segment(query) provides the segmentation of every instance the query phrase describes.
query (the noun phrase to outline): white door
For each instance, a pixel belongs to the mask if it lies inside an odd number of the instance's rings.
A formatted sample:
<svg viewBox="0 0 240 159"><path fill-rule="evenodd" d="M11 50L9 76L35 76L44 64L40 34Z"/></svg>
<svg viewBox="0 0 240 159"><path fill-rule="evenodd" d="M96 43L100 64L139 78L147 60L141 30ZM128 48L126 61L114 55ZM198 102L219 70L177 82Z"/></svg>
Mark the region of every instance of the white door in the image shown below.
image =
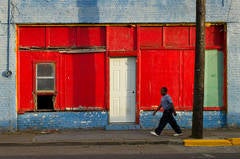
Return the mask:
<svg viewBox="0 0 240 159"><path fill-rule="evenodd" d="M111 58L110 61L110 121L111 123L116 122L135 122L136 110L136 58L132 57L126 57L122 58Z"/></svg>

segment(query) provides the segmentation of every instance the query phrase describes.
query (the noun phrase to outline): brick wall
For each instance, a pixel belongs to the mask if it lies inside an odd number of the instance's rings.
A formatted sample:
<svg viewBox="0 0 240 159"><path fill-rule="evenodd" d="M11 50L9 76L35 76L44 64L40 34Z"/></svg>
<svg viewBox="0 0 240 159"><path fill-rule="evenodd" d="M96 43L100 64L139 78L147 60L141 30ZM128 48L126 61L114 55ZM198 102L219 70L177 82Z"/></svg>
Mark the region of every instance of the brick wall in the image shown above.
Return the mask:
<svg viewBox="0 0 240 159"><path fill-rule="evenodd" d="M48 24L52 23L56 24L71 23L189 23L187 22L193 23L195 20L195 1L191 0L135 0L93 0L89 1L81 0L53 0L49 1L45 0L38 1L34 0L23 1L17 0L11 0L12 5L11 5L10 48L10 68L13 74L10 78L6 78L0 75L0 127L5 130L14 130L16 127L17 114L16 113L16 70L17 66L16 59L16 24L22 24L41 23ZM239 105L240 91L240 78L239 74L240 70L240 49L239 45L240 39L239 33L240 29L240 18L239 14L240 0L207 0L207 13L206 17L208 22L223 22L227 23L227 61L227 74L228 84L227 89L228 125L240 126L239 122L240 110ZM0 73L4 72L6 68L7 28L7 4L8 0L1 0L0 11Z"/></svg>
<svg viewBox="0 0 240 159"><path fill-rule="evenodd" d="M17 125L19 130L32 130L55 129L68 129L91 128L105 128L108 124L108 113L100 111L98 112L57 112L35 113L29 113L18 115L18 120ZM204 121L203 123L205 128L221 128L226 126L226 116L225 112L221 111L204 111ZM154 116L152 115L153 111L142 111L140 114L140 124L139 124L142 129L152 129L158 126L159 120L162 114L163 113L159 112ZM178 112L178 116L174 118L182 128L191 128L192 122L192 112ZM125 128L117 127L118 130ZM166 128L170 128L169 124Z"/></svg>
<svg viewBox="0 0 240 159"><path fill-rule="evenodd" d="M44 0L40 1L30 0L26 1L12 0L18 10L16 10L15 15L14 21L17 23L129 23L133 22L140 23L160 23L193 22L195 21L195 1L189 0L142 0L93 0L89 1L83 0L54 0L48 1ZM223 22L227 20L229 15L228 15L230 4L237 0L215 0L207 0L207 21L211 21ZM237 1L236 3L237 7L239 5Z"/></svg>
<svg viewBox="0 0 240 159"><path fill-rule="evenodd" d="M20 115L18 115L18 123L17 125L19 130L32 130L53 129L69 129L90 128L103 128L107 125L108 121L108 113L103 111L96 111L92 112L56 112L36 113L28 113Z"/></svg>
<svg viewBox="0 0 240 159"><path fill-rule="evenodd" d="M12 70L14 74L11 77L7 78L2 76L2 73L6 70L7 66L7 13L7 1L3 0L5 1L1 1L0 10L0 76L0 127L0 131L12 130L16 130L16 116L17 118L16 110L16 87L15 82L16 84L15 71L16 65L15 60L16 62L16 58L15 45L16 47L15 38L16 38L15 33L15 26L14 24L10 26L10 45L9 43L10 49L10 57L9 55L10 62L9 66L10 70Z"/></svg>
<svg viewBox="0 0 240 159"><path fill-rule="evenodd" d="M203 124L204 128L221 128L226 126L226 116L225 112L221 111L205 111L204 113L204 117ZM152 114L154 112L150 111L142 111L140 114L140 124L141 128L146 129L152 129L157 127L160 119L162 115L162 112L158 112L154 117ZM175 118L177 122L181 128L191 128L192 126L192 112L187 112L178 112L178 114ZM169 124L166 128L170 128Z"/></svg>

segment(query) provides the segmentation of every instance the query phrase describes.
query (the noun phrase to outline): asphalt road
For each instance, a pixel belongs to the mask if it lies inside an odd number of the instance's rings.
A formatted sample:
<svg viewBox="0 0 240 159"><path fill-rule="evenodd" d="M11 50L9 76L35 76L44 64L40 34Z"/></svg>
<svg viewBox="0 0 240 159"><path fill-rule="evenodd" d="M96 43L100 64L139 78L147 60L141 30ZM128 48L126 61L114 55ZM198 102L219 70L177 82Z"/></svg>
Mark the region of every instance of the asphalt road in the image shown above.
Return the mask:
<svg viewBox="0 0 240 159"><path fill-rule="evenodd" d="M109 155L70 155L52 156L24 156L19 157L17 156L5 157L2 158L6 159L49 159L47 158L52 159L109 159L107 158L116 159L178 159L176 158L183 159L239 159L240 155L238 154L210 154L212 155L206 154L176 154L166 155L168 154L160 155L153 155L149 154L149 155Z"/></svg>
<svg viewBox="0 0 240 159"><path fill-rule="evenodd" d="M11 147L13 146L5 147L0 147L0 158L3 159L65 159L106 159L108 158L115 159L162 159L199 159L240 159L240 147L184 147L180 145L134 145L104 146L98 145L100 146L33 146L29 146Z"/></svg>

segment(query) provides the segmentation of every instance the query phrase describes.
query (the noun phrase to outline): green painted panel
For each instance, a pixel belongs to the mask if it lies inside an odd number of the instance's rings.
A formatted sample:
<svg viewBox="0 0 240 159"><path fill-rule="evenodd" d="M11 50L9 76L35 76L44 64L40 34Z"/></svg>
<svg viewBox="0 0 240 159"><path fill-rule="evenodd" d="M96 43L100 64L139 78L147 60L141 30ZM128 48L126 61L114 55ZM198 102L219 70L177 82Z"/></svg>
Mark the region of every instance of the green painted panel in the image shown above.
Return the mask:
<svg viewBox="0 0 240 159"><path fill-rule="evenodd" d="M223 95L224 85L223 81L224 77L224 61L223 52L216 50L207 50L205 53L205 79L204 84L205 88L204 93L204 106L211 107L215 107L217 106L222 107L223 105Z"/></svg>

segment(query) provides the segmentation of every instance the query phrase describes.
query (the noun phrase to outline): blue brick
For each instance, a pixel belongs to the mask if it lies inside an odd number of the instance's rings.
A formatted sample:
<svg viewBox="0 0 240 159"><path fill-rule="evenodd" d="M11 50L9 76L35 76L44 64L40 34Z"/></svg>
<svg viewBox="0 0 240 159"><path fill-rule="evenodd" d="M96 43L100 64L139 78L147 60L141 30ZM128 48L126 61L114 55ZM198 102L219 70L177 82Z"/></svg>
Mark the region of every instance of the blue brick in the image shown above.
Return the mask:
<svg viewBox="0 0 240 159"><path fill-rule="evenodd" d="M204 128L221 128L226 126L226 113L223 111L204 111L204 115L203 124ZM157 127L160 119L162 115L162 112L156 112L158 113L154 116L151 114L154 112L150 111L141 111L140 116L140 124L143 129L152 129ZM178 116L176 117L175 118L178 124L183 128L191 128L192 126L192 112L184 111L186 112L178 112ZM169 126L165 127L168 129L171 127Z"/></svg>
<svg viewBox="0 0 240 159"><path fill-rule="evenodd" d="M136 130L140 129L140 125L128 123L122 123L118 124L120 123L116 123L114 124L110 124L105 127L106 130Z"/></svg>
<svg viewBox="0 0 240 159"><path fill-rule="evenodd" d="M236 113L230 112L232 113L228 113L227 118L227 122L229 127L234 127L234 128L238 127L239 129L240 125L240 113Z"/></svg>
<svg viewBox="0 0 240 159"><path fill-rule="evenodd" d="M35 130L48 129L66 129L87 128L103 128L107 125L108 121L108 113L99 111L95 111L91 112L57 112L37 113L28 113L20 115L18 115L18 129L20 130L31 129Z"/></svg>

